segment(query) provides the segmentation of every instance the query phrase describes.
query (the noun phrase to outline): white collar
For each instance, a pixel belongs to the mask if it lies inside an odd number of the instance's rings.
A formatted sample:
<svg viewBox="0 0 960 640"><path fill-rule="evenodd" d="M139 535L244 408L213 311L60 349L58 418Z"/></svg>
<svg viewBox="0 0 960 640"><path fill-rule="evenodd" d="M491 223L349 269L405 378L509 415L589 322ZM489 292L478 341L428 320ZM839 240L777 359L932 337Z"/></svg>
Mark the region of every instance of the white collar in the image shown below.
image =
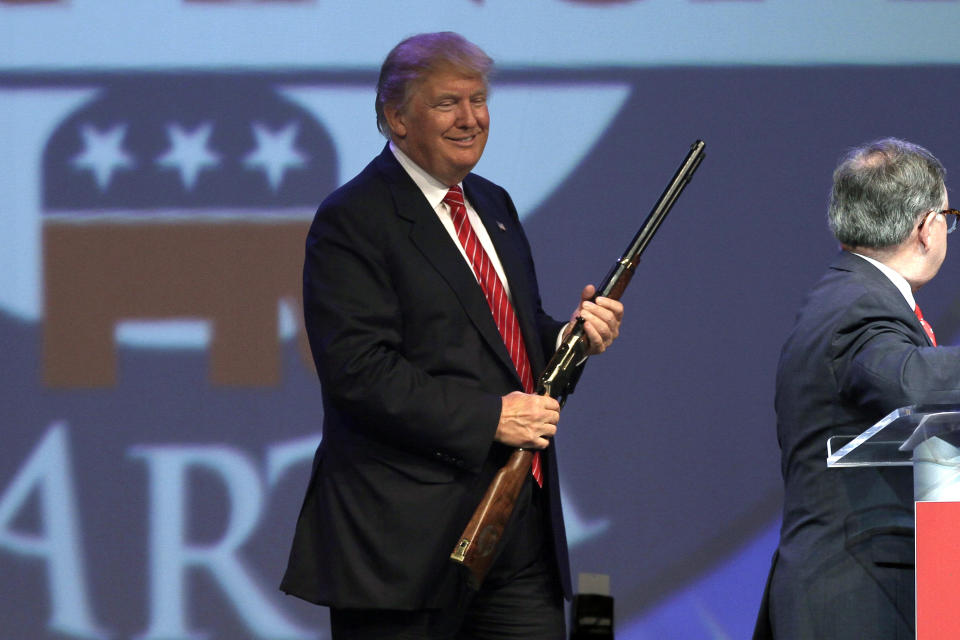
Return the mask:
<svg viewBox="0 0 960 640"><path fill-rule="evenodd" d="M432 208L436 210L449 190L448 186L439 181L418 165L397 147L394 142L390 140L389 147L394 156L424 195Z"/></svg>
<svg viewBox="0 0 960 640"><path fill-rule="evenodd" d="M853 254L866 260L880 270L899 290L907 302L911 310L916 309L916 303L910 286L906 279L899 273L890 267L870 257L852 251Z"/></svg>

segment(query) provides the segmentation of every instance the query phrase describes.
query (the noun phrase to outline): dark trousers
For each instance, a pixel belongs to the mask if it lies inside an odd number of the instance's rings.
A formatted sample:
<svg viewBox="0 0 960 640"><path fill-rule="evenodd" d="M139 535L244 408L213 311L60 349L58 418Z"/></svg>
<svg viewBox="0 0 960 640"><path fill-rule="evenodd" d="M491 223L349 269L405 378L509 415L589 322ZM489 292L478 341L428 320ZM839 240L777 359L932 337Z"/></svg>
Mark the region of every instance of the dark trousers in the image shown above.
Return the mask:
<svg viewBox="0 0 960 640"><path fill-rule="evenodd" d="M350 610L331 608L330 617L333 640L380 640L386 638L406 640L561 640L566 637L562 597L553 560L547 555L549 547L546 543L545 510L541 502L541 491L529 478L523 488L501 553L478 592L467 597L460 606L445 610L396 611L392 610Z"/></svg>

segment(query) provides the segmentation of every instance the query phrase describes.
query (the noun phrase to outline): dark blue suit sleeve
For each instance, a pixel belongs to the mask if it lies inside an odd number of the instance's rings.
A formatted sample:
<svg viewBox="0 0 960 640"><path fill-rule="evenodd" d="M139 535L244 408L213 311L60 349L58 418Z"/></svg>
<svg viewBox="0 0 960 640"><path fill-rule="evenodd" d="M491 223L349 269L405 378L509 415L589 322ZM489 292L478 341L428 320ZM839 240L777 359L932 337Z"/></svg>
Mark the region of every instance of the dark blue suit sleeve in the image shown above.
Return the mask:
<svg viewBox="0 0 960 640"><path fill-rule="evenodd" d="M844 321L835 334L835 354L833 364L841 394L846 398L883 415L902 406L926 403L950 403L960 401L960 348L918 346L923 339L904 301L902 314L890 314L889 301L867 292L859 299L852 301Z"/></svg>
<svg viewBox="0 0 960 640"><path fill-rule="evenodd" d="M304 271L304 307L308 336L329 411L337 411L336 422L376 440L476 471L488 454L499 419L501 397L484 386L481 372L473 372L451 353L435 353L460 327L450 324L449 293L441 300L426 272L418 274L415 257L403 254L401 238L384 225L382 213L337 203L322 206L308 235Z"/></svg>

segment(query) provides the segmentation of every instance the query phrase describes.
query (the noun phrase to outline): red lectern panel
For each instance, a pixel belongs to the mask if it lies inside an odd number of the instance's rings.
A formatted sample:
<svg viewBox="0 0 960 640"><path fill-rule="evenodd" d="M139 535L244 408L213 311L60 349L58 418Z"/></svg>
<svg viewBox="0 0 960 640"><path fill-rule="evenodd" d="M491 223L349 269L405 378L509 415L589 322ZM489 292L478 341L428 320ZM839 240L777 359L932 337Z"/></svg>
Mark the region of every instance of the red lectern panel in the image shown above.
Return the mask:
<svg viewBox="0 0 960 640"><path fill-rule="evenodd" d="M960 502L916 502L916 619L918 640L942 640L946 638L960 638Z"/></svg>

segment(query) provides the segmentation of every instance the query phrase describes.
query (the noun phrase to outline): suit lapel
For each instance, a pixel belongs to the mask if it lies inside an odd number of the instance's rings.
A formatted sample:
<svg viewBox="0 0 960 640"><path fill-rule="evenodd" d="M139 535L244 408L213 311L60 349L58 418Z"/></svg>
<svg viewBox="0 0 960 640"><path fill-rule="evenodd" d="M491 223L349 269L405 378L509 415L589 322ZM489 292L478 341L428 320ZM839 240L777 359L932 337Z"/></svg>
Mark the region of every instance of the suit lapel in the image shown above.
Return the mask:
<svg viewBox="0 0 960 640"><path fill-rule="evenodd" d="M541 356L541 348L533 315L533 292L528 289L528 278L524 277L526 271L524 245L522 230L515 225L513 216L501 205L497 204L488 191L480 188L468 177L464 181L465 194L480 217L494 246L508 282L515 310L535 379L544 365Z"/></svg>
<svg viewBox="0 0 960 640"><path fill-rule="evenodd" d="M411 222L410 240L447 282L467 316L502 363L516 375L511 359L497 327L483 292L469 266L417 186L396 160L387 147L377 159L377 166L385 177L393 196L397 215Z"/></svg>

